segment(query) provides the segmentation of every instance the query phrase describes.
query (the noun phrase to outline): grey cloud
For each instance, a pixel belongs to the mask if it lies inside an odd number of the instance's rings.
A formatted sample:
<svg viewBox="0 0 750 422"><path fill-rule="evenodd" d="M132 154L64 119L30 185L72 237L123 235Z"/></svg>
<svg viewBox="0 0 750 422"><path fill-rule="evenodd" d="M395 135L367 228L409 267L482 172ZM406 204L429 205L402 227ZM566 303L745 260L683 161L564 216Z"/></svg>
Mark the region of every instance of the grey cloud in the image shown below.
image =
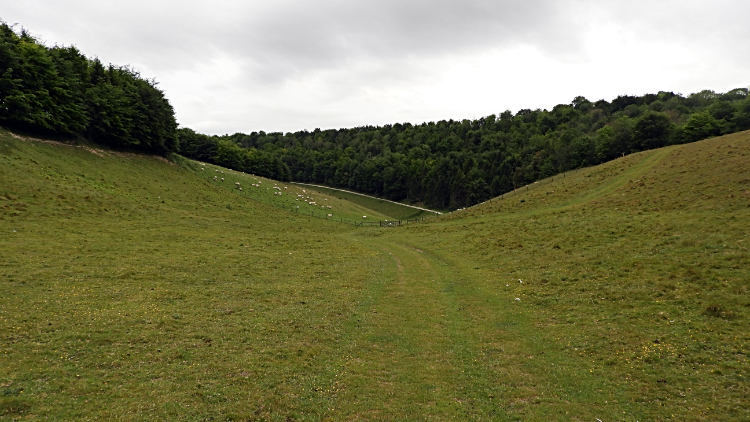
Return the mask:
<svg viewBox="0 0 750 422"><path fill-rule="evenodd" d="M750 55L744 54L750 28L745 22L750 3L744 0L628 0L462 0L325 0L310 2L285 0L225 1L161 1L26 0L5 3L0 17L10 23L19 22L50 43L76 44L86 54L117 64L131 64L145 76L156 78L174 102L179 116L188 116L181 123L216 132L229 128L264 126L265 130L319 126L325 127L439 116L466 117L465 108L441 108L420 93L442 84L446 68L483 56L529 46L564 73L567 64L586 72L586 63L597 61L598 52L587 47L591 28L604 29L606 39L620 36L628 45L661 46L666 50L683 50L698 67L689 85L729 90L715 81L735 85L750 68ZM654 56L624 51L627 60L669 73L675 55ZM502 62L504 80L488 81L488 85L511 84L519 63ZM569 83L564 74L540 74L546 90ZM591 86L622 85L624 80L600 81L612 77L604 70L592 77L601 79ZM519 99L502 98L492 113L510 107L500 102L519 104ZM586 93L586 87L568 87L559 91ZM623 67L614 53L611 68ZM645 79L632 86L653 87ZM651 77L644 70L638 78Z"/></svg>
<svg viewBox="0 0 750 422"><path fill-rule="evenodd" d="M436 1L418 0L406 1L402 0L358 1L332 0L313 2L280 1L272 2L160 2L146 1L112 2L73 1L57 2L34 0L24 2L25 10L42 14L50 27L59 21L70 22L76 27L72 32L103 50L120 52L118 57L129 53L133 60L148 62L163 68L177 65L188 66L195 60L208 60L220 53L228 53L253 64L248 69L263 82L280 81L290 74L332 68L362 57L375 57L388 60L410 57L426 57L449 54L461 54L489 48L499 48L520 43L537 45L554 55L574 51L581 35L570 18L569 2L546 0L518 1L500 0ZM54 40L70 43L78 40ZM19 3L16 12L21 12Z"/></svg>

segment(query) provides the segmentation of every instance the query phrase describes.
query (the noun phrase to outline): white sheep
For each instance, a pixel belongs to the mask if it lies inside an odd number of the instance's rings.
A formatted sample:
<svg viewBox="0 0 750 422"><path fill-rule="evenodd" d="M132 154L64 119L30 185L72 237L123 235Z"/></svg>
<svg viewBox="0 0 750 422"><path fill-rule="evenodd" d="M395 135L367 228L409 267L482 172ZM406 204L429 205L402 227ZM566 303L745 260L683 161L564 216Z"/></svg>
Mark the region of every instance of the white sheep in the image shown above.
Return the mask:
<svg viewBox="0 0 750 422"><path fill-rule="evenodd" d="M222 176L221 181L224 181L224 178Z"/></svg>
<svg viewBox="0 0 750 422"><path fill-rule="evenodd" d="M237 189L241 190L239 191L242 191L242 188L241 187Z"/></svg>
<svg viewBox="0 0 750 422"><path fill-rule="evenodd" d="M237 182L234 184L238 186L241 184L238 182Z"/></svg>
<svg viewBox="0 0 750 422"><path fill-rule="evenodd" d="M368 217L364 216L361 218L365 219Z"/></svg>

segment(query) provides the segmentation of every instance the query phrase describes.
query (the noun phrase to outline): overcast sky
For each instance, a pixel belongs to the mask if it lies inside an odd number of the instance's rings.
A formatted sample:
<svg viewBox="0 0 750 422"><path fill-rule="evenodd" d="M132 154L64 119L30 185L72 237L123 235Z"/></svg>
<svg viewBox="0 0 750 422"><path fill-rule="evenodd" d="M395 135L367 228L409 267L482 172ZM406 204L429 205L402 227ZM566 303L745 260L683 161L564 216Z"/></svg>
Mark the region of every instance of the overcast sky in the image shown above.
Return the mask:
<svg viewBox="0 0 750 422"><path fill-rule="evenodd" d="M156 79L174 107L179 124L209 134L259 131L293 131L453 119L474 118L527 108L548 108L582 95L593 101L623 94L637 95L664 90L687 94L705 89L723 92L733 88L750 86L750 0L637 0L619 1L597 0L327 0L302 2L286 0L214 1L0 0L0 18L9 24L18 23L47 44L75 45L89 57L97 56L105 63L134 66L143 76Z"/></svg>

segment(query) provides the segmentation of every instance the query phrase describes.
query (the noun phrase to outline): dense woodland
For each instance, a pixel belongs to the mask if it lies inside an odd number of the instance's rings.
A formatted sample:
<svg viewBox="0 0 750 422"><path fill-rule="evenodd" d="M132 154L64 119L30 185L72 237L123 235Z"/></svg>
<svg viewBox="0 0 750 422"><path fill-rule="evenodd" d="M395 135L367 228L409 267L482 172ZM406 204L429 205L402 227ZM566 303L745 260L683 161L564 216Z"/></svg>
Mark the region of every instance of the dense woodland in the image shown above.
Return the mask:
<svg viewBox="0 0 750 422"><path fill-rule="evenodd" d="M409 123L290 133L253 132L221 136L207 136L186 128L177 129L173 108L153 80L143 79L135 70L125 66L104 65L97 59L89 59L72 46L47 47L23 30L17 31L0 21L0 125L42 134L79 138L114 147L164 154L178 152L188 157L279 180L321 183L442 209L454 209L475 204L515 188L567 170L601 163L629 153L750 129L750 97L745 87L722 93L704 91L686 96L669 92L639 96L620 96L612 101L591 101L578 96L569 104L556 105L552 110L526 109L514 114L509 111L475 120L450 120L413 125Z"/></svg>
<svg viewBox="0 0 750 422"><path fill-rule="evenodd" d="M134 69L123 66L104 65L97 59L89 59L72 46L47 47L24 30L17 31L0 21L0 125L40 134L67 137L82 137L94 142L115 147L164 154L177 150L176 125L173 109L154 81L142 78Z"/></svg>
<svg viewBox="0 0 750 422"><path fill-rule="evenodd" d="M352 189L396 200L405 200L443 209L454 209L475 204L540 179L568 170L598 164L634 152L670 145L697 141L708 137L750 129L750 99L748 89L740 88L722 94L711 91L704 91L686 96L669 92L639 96L620 96L610 102L602 100L593 102L578 96L569 104L560 104L549 110L521 110L515 115L509 111L475 120L443 121L414 125L407 123L377 127L367 126L348 129L303 131L287 134L258 132L220 136L202 135L184 127L178 130L181 153L193 158L276 179L318 183Z"/></svg>

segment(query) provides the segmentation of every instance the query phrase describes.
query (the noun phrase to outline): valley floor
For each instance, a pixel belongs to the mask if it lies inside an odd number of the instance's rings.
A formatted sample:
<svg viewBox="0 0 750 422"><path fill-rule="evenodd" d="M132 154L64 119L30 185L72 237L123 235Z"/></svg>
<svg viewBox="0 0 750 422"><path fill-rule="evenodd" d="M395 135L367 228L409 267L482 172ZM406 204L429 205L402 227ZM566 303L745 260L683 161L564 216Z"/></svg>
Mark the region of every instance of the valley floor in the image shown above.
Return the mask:
<svg viewBox="0 0 750 422"><path fill-rule="evenodd" d="M0 417L22 420L524 420L679 421L749 420L750 284L747 237L750 215L750 133L745 133L635 154L532 189L424 223L398 228L360 228L292 213L230 193L181 168L150 157L117 154L15 139L5 132L0 139L0 373Z"/></svg>

